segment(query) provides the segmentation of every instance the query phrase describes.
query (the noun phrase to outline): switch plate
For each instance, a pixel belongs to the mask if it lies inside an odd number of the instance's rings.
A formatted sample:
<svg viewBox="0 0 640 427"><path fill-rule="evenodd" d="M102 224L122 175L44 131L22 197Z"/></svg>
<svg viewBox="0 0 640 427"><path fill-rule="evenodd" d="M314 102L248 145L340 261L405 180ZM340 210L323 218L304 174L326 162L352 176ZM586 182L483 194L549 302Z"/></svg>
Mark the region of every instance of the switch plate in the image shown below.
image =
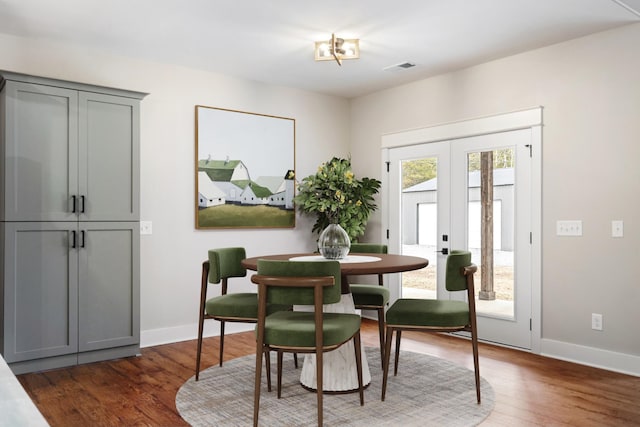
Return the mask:
<svg viewBox="0 0 640 427"><path fill-rule="evenodd" d="M557 221L557 236L582 236L582 220L563 220L561 221Z"/></svg>
<svg viewBox="0 0 640 427"><path fill-rule="evenodd" d="M621 220L613 220L611 224L612 228L611 231L611 236L614 237L619 237L617 238L623 237L624 233L623 226L623 221Z"/></svg>
<svg viewBox="0 0 640 427"><path fill-rule="evenodd" d="M603 329L603 318L602 314L594 313L592 313L592 329L602 331Z"/></svg>
<svg viewBox="0 0 640 427"><path fill-rule="evenodd" d="M152 222L150 221L140 221L140 234L143 235L151 235L152 233Z"/></svg>

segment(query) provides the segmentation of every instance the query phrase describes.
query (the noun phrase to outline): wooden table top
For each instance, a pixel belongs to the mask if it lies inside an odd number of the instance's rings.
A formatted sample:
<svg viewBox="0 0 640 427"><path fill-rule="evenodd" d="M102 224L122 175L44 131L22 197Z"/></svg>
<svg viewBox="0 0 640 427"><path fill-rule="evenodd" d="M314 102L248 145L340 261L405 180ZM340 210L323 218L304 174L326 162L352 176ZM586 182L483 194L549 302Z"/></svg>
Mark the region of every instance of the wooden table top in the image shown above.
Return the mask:
<svg viewBox="0 0 640 427"><path fill-rule="evenodd" d="M391 254L355 253L349 253L349 256L362 256L379 258L379 260L363 262L340 262L342 281L342 293L350 293L348 287L348 276L393 273L415 270L423 268L428 265L428 260L424 258L412 256ZM311 253L298 253L296 254L281 254L269 255L247 258L242 261L242 265L249 270L257 271L257 264L259 259L276 260L288 260L292 258L319 255Z"/></svg>

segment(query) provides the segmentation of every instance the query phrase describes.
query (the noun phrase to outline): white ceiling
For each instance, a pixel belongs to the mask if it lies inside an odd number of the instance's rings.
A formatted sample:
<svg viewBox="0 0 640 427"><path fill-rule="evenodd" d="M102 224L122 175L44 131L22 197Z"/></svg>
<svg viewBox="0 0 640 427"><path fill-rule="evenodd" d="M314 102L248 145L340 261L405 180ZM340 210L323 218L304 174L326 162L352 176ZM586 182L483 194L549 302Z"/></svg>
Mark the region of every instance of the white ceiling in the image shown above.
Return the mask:
<svg viewBox="0 0 640 427"><path fill-rule="evenodd" d="M0 0L0 32L20 36L39 38L117 54L197 68L269 83L347 97L354 97L389 87L612 28L640 21L640 0L340 0L139 0ZM313 53L314 41L328 39L333 31L341 38L360 38L361 59L345 61L340 68L334 61L314 62ZM383 71L385 67L404 62L416 63L416 67L401 71Z"/></svg>

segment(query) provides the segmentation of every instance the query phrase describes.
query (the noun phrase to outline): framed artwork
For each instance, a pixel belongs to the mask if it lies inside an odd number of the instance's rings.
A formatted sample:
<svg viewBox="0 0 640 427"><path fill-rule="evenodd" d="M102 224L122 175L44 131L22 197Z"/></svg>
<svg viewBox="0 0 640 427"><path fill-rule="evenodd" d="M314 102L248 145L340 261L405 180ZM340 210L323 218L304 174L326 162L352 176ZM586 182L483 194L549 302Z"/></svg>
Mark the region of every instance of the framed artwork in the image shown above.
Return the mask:
<svg viewBox="0 0 640 427"><path fill-rule="evenodd" d="M195 110L196 124L196 229L234 228L295 228L295 214L293 202L295 187L295 119L197 105Z"/></svg>

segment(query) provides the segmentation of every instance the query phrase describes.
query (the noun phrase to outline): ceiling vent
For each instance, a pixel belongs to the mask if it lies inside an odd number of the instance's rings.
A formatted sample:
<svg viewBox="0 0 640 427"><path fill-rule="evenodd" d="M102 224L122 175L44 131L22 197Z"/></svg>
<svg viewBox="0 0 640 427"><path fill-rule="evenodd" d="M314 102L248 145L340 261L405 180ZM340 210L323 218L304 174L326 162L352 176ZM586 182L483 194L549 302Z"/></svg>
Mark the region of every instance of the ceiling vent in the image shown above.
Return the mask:
<svg viewBox="0 0 640 427"><path fill-rule="evenodd" d="M416 64L415 63L407 62L397 64L393 65L383 68L384 71L389 71L393 72L400 71L412 68L416 66Z"/></svg>

